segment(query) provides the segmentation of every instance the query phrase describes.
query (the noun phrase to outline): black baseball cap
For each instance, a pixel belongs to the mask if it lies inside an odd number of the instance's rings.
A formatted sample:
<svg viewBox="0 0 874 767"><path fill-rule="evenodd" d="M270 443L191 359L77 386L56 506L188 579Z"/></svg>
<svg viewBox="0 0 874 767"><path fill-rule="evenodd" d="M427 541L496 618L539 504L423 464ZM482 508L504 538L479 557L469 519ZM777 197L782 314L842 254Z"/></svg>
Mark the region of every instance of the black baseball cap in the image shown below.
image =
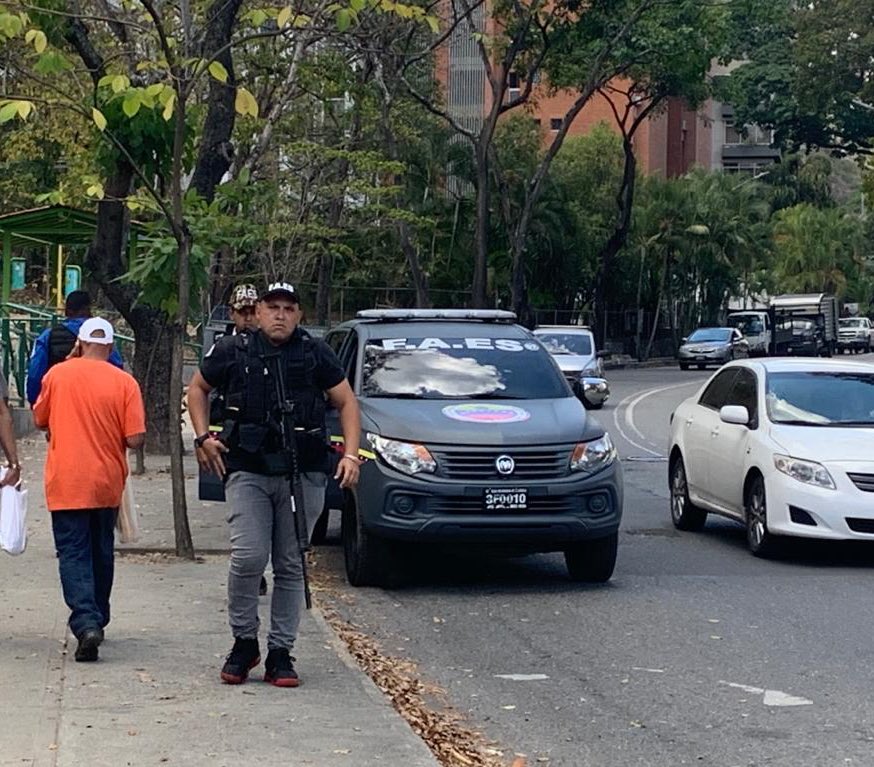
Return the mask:
<svg viewBox="0 0 874 767"><path fill-rule="evenodd" d="M272 296L284 295L294 302L300 304L300 299L294 287L291 283L283 281L270 282L266 289L261 294L259 300L263 301Z"/></svg>

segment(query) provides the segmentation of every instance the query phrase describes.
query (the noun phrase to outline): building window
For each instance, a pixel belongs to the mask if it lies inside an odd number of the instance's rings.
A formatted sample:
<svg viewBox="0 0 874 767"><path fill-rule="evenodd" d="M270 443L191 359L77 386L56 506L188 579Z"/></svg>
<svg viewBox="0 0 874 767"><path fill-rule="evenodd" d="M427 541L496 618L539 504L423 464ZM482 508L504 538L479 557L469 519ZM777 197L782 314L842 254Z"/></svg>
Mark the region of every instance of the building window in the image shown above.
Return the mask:
<svg viewBox="0 0 874 767"><path fill-rule="evenodd" d="M727 118L725 121L725 145L751 145L770 146L773 142L772 132L757 125L750 125L744 126L744 133L738 128L733 119Z"/></svg>
<svg viewBox="0 0 874 767"><path fill-rule="evenodd" d="M550 130L555 131L561 130L562 123L562 119L557 117L550 118Z"/></svg>

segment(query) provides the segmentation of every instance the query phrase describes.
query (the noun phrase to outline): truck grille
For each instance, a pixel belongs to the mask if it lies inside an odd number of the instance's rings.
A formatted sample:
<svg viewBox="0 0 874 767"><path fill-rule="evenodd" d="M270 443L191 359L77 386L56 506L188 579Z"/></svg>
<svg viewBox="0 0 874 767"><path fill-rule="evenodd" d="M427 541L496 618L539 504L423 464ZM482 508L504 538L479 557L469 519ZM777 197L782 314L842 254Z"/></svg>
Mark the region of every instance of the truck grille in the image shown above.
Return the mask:
<svg viewBox="0 0 874 767"><path fill-rule="evenodd" d="M502 480L506 481L555 479L566 476L569 470L569 460L573 446L568 446L560 449L550 448L512 448L504 450L496 448L486 448L482 450L474 450L432 451L437 463L439 475L445 478L464 480ZM509 455L515 463L515 470L509 475L499 475L496 466L496 459L503 455Z"/></svg>
<svg viewBox="0 0 874 767"><path fill-rule="evenodd" d="M848 473L848 476L856 486L856 487L865 492L874 492L874 474L852 473Z"/></svg>
<svg viewBox="0 0 874 767"><path fill-rule="evenodd" d="M561 514L572 513L580 508L580 498L571 496L553 497L547 496L535 497L529 496L526 510L522 511L513 510L485 511L482 498L466 496L440 496L429 500L429 511L435 514L458 515L486 515L493 516L539 514Z"/></svg>

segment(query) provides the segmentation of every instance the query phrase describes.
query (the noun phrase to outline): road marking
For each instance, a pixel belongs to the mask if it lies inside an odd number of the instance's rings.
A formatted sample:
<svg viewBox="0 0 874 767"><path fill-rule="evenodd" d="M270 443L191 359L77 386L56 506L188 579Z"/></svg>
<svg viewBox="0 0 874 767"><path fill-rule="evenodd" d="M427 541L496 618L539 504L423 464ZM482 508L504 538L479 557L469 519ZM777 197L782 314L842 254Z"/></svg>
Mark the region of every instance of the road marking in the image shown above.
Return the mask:
<svg viewBox="0 0 874 767"><path fill-rule="evenodd" d="M540 681L549 679L548 675L542 674L496 674L495 677L498 678L513 681Z"/></svg>
<svg viewBox="0 0 874 767"><path fill-rule="evenodd" d="M624 419L627 426L643 440L652 443L637 427L634 421L634 409L647 397L667 391L693 385L700 386L702 381L690 381L682 383L648 390L641 393L630 395L622 400L614 410L613 415L614 422L619 432L624 439L635 447L659 458L666 458L662 453L651 449L631 438L620 423L618 415L621 408L625 405Z"/></svg>
<svg viewBox="0 0 874 767"><path fill-rule="evenodd" d="M808 699L788 694L781 691L762 688L720 680L720 683L752 694L763 694L763 704L767 706L776 707L790 707L806 705L812 705L813 701Z"/></svg>
<svg viewBox="0 0 874 767"><path fill-rule="evenodd" d="M664 669L653 668L637 667L632 667L632 670L645 672L650 673L659 673L657 674L665 673Z"/></svg>

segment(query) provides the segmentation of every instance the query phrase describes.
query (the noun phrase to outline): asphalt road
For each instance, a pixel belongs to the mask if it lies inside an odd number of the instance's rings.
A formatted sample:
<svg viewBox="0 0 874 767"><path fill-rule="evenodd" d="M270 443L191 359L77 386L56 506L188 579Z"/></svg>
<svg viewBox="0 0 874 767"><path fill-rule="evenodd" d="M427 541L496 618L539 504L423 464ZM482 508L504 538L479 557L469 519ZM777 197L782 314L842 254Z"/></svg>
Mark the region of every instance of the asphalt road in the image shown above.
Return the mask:
<svg viewBox="0 0 874 767"><path fill-rule="evenodd" d="M665 454L669 413L682 399L693 394L710 373L665 368L613 371L611 403L597 416L616 439L625 467L626 502L616 574L607 586L593 587L569 583L559 554L511 560L464 560L443 554L422 559L412 568L410 585L401 590L348 589L352 599L341 608L348 618L377 637L387 652L416 660L425 676L445 688L454 707L511 753L526 754L529 764L606 767L697 765L874 765L874 610L870 609L874 582L874 546L809 544L793 546L780 561L761 561L748 554L741 526L711 518L703 533L679 533L669 523ZM323 554L330 568L342 569L339 547Z"/></svg>

